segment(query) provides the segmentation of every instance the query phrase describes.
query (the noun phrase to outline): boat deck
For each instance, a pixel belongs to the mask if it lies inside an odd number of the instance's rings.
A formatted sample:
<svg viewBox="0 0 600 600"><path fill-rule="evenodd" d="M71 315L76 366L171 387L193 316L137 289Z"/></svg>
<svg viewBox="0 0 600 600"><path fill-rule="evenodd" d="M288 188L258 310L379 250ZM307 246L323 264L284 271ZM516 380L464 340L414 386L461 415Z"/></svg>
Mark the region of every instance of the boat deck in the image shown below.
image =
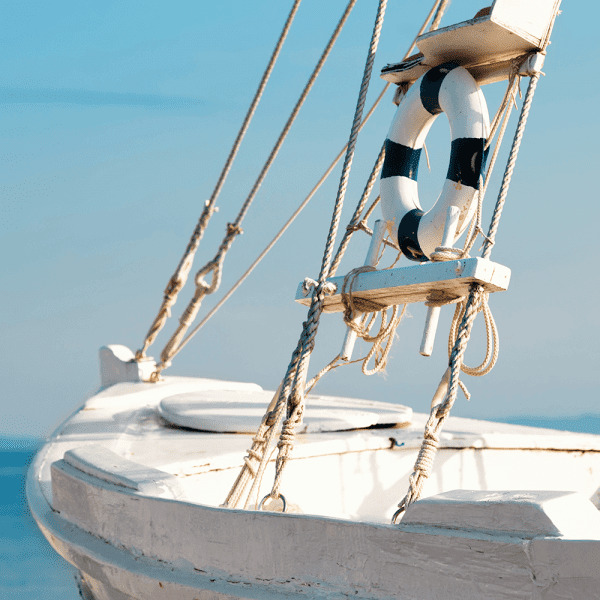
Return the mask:
<svg viewBox="0 0 600 600"><path fill-rule="evenodd" d="M237 475L252 439L252 434L209 433L172 426L159 415L158 406L161 400L172 395L208 389L238 390L241 396L261 389L257 385L196 378L170 377L159 383L120 383L102 390L87 401L51 438L36 462L38 482L48 503L52 505L51 463L63 458L65 452L92 444L98 444L123 458L177 477L185 500L216 506L221 504ZM600 436L580 434L454 417L450 417L445 425L433 475L426 484L425 496L457 489L541 489L576 490L597 501L596 492L600 486ZM283 490L306 513L387 523L395 505L403 496L421 441L427 415L414 413L410 424L399 428L369 429L301 434L297 438ZM269 491L273 471L273 456L261 489L262 496ZM312 493L307 494L303 481L309 481Z"/></svg>

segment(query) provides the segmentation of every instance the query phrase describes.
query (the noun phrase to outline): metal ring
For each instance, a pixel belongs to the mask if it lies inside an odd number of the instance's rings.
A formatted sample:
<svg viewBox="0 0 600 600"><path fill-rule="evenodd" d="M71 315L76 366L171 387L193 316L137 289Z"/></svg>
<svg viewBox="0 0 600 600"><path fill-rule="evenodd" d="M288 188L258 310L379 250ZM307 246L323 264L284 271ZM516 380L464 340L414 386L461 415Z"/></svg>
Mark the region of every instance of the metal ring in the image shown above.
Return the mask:
<svg viewBox="0 0 600 600"><path fill-rule="evenodd" d="M274 498L269 494L267 494L260 502L257 508L257 510L262 510L265 501L269 498L277 499L281 499L283 504L282 513L285 513L287 509L287 503L285 498L283 494L279 494L278 497Z"/></svg>
<svg viewBox="0 0 600 600"><path fill-rule="evenodd" d="M401 507L395 512L391 520L391 523L395 525L396 523L397 525L396 521L400 514L401 514L407 510L403 507Z"/></svg>

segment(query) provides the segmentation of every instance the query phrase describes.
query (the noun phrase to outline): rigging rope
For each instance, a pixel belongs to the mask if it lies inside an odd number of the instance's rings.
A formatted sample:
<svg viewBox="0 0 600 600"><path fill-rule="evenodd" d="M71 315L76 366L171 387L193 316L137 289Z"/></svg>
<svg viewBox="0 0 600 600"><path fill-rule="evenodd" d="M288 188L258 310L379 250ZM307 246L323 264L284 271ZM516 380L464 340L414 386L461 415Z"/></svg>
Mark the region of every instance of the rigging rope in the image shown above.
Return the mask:
<svg viewBox="0 0 600 600"><path fill-rule="evenodd" d="M444 401L432 407L429 418L425 427L423 442L414 466L413 472L409 478L409 487L405 496L399 504L397 510L392 519L392 523L395 523L402 513L414 502L419 499L425 482L432 472L434 460L439 444L440 434L444 424L455 401L460 384L459 377L465 351L476 315L479 310L484 292L483 287L477 284L472 284L458 331L457 339L452 350L450 365L450 378L447 392Z"/></svg>
<svg viewBox="0 0 600 600"><path fill-rule="evenodd" d="M459 304L456 309L450 334L450 375L448 387L444 400L432 407L425 429L422 445L409 480L409 489L391 520L394 524L412 503L420 499L425 481L431 474L442 428L456 399L458 388L461 384L459 377L461 369L468 374L479 376L484 375L492 369L497 358L498 346L495 342L493 353L490 354L490 335L497 338L497 331L487 304L487 295L481 285L473 283L463 307ZM489 230L483 247L482 258L489 258L507 195L512 175L535 91L541 72L537 70L529 74L530 80L522 108ZM467 367L462 363L467 344L476 315L480 310L484 312L488 342L486 356L482 364L474 368ZM544 54L549 41L551 25L540 52ZM460 319L457 334L456 325ZM517 71L514 77L520 77ZM512 89L509 82L508 90ZM552 25L557 14L555 13Z"/></svg>
<svg viewBox="0 0 600 600"><path fill-rule="evenodd" d="M533 98L541 72L532 73L529 83L510 153L501 186L484 246L482 254L482 258L489 258L495 239L499 224L511 181L524 131L529 114Z"/></svg>
<svg viewBox="0 0 600 600"><path fill-rule="evenodd" d="M380 0L374 26L363 76L339 186L318 280L318 284L313 294L310 309L300 338L298 358L293 357L288 369L287 381L294 372L293 384L285 400L287 407L287 417L283 423L278 445L278 455L276 461L276 473L272 489L268 496L278 499L282 476L292 448L295 434L295 429L301 420L304 409L304 391L309 358L312 352L326 293L324 289L330 270L336 234L338 229L350 171L367 93L386 8L387 0Z"/></svg>
<svg viewBox="0 0 600 600"><path fill-rule="evenodd" d="M276 395L277 401L275 405L271 404L264 416L255 436L251 447L248 451L248 455L244 460L244 464L223 505L234 508L239 506L243 495L250 480L254 478L254 483L246 499L244 507L248 506L250 500L257 491L268 460L267 454L283 416L283 410L296 370L302 343L301 337L292 356L291 362L285 377ZM431 19L442 4L442 0L436 0L433 5L421 28L411 44L404 58L408 58L416 45L416 40L426 29ZM366 221L378 203L378 196L367 211L363 219L357 222L355 230L362 229L368 233L373 234L366 225ZM336 357L333 361L318 373L307 385L307 390L311 389L321 376L333 368L340 357ZM338 250L330 271L337 268L340 260L336 257L343 255L344 250ZM347 247L347 238L353 234L352 230L349 235L345 237L341 244ZM388 89L390 84L386 84L380 96ZM255 460L260 462L257 466ZM391 244L385 239L386 244Z"/></svg>
<svg viewBox="0 0 600 600"><path fill-rule="evenodd" d="M260 263L275 245L307 205L329 176L342 157L344 156L348 146L346 144L339 153L305 199L301 203L275 236L244 273L228 291L218 303L212 308L206 316L181 343L173 353L173 357L179 353L183 348L218 311L226 302ZM389 82L384 87L364 118L360 126L361 131L372 115L382 99L390 84Z"/></svg>
<svg viewBox="0 0 600 600"><path fill-rule="evenodd" d="M157 364L152 380L158 380L161 372L171 364L171 360L175 355L188 329L198 313L203 299L206 295L214 293L220 286L223 262L235 238L242 233L241 224L274 161L296 118L342 30L357 0L349 0L347 5L330 39L290 115L281 133L251 190L243 204L234 222L228 224L226 234L214 258L198 271L195 278L196 290L194 295L180 318L178 327L161 352L161 362ZM212 275L210 285L204 281L204 276Z"/></svg>
<svg viewBox="0 0 600 600"><path fill-rule="evenodd" d="M329 275L334 276L344 255L353 234L360 229L371 235L372 231L365 225L371 213L379 201L379 195L362 219L361 214L368 199L385 158L385 144L384 144L377 159L364 191L336 252ZM405 54L402 61L407 60L415 48L418 37L424 33L431 19L434 19L428 31L436 30L439 26L442 17L449 3L449 0L436 0L422 25ZM400 85L398 89L401 93L400 97L394 97L394 103L399 104L402 95L406 93L407 87ZM392 242L384 239L384 245L398 249Z"/></svg>
<svg viewBox="0 0 600 600"><path fill-rule="evenodd" d="M171 314L171 308L176 302L179 291L184 287L193 263L194 257L212 214L216 211L216 202L256 110L294 19L300 4L302 0L295 0L280 35L253 99L238 133L210 198L206 202L202 213L182 258L175 272L169 281L165 290L163 300L157 316L147 334L142 347L136 354L136 361L144 360L148 349L153 342Z"/></svg>
<svg viewBox="0 0 600 600"><path fill-rule="evenodd" d="M347 143L331 164L317 184L272 240L244 273L213 308L209 312L203 320L186 336L178 347L173 352L171 359L179 353L187 344L208 322L228 300L270 251L285 232L307 205L315 194L331 173L348 148ZM331 271L332 277L336 271L352 234L359 229L365 231L368 235L372 235L372 230L365 224L379 200L379 195L361 220L360 215L364 206L359 210L358 208L336 253ZM442 2L438 0L434 5L403 59L405 61L416 46L416 40L425 30L434 13L439 14ZM373 104L360 126L360 131L370 118L391 84L387 82L378 97ZM390 241L386 239L383 243L396 249L398 248ZM438 27L431 25L430 31ZM444 10L448 2L443 2Z"/></svg>

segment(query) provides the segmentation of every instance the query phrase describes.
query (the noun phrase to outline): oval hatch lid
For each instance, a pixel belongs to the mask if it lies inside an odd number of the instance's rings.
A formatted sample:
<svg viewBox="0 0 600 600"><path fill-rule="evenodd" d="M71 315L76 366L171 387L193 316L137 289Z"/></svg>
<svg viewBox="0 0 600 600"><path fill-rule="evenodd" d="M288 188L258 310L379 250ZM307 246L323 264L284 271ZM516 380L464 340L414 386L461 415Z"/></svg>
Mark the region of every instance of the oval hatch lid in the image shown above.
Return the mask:
<svg viewBox="0 0 600 600"><path fill-rule="evenodd" d="M196 430L226 433L255 433L267 408L275 392L261 391L206 390L175 395L165 398L160 402L158 410L161 416L171 424ZM310 433L343 431L373 427L396 427L410 424L413 410L404 406L372 401L316 395L309 395L303 421L298 429L298 433Z"/></svg>

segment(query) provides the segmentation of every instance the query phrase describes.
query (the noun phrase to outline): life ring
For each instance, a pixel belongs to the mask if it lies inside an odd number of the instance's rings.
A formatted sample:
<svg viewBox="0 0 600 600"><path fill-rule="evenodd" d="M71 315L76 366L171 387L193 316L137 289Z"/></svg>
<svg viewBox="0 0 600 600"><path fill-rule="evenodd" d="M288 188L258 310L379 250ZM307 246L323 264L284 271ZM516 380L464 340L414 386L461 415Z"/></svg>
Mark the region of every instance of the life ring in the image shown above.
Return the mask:
<svg viewBox="0 0 600 600"><path fill-rule="evenodd" d="M441 243L448 206L456 206L461 211L456 237L464 232L476 208L474 200L487 156L485 145L490 129L488 110L483 92L468 71L454 63L446 63L431 69L413 84L399 106L385 143L386 153L380 179L380 192L383 217L387 221L389 233L407 258L417 261L426 261ZM452 141L448 174L441 193L434 206L427 213L422 210L418 195L417 176L420 154L427 134L436 117L444 111L449 119Z"/></svg>

